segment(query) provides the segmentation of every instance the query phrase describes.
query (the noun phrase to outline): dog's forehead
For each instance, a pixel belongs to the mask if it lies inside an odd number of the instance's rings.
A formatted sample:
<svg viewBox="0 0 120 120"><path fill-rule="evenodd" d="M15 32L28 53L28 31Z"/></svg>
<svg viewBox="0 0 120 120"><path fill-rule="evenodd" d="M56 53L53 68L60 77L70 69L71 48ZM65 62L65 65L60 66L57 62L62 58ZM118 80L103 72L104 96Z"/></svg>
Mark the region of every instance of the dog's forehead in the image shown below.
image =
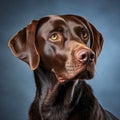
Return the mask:
<svg viewBox="0 0 120 120"><path fill-rule="evenodd" d="M76 25L81 26L85 26L83 27L87 28L85 24L80 18L78 19L79 18L73 15L50 15L49 17L51 22L54 23L58 23L56 24L63 23L65 25L70 26L68 27L74 26L78 26Z"/></svg>
<svg viewBox="0 0 120 120"><path fill-rule="evenodd" d="M43 27L48 28L49 26L49 29L51 25L52 27L55 22L58 26L59 23L67 24L66 23L65 19L58 15L50 15L45 17L44 17L40 19L39 24L40 22L39 26L43 28Z"/></svg>
<svg viewBox="0 0 120 120"><path fill-rule="evenodd" d="M80 24L81 23L82 24L81 20L78 20L74 15L68 16L70 15L49 15L50 20L53 21L61 21L67 24L70 22L77 23L75 24Z"/></svg>
<svg viewBox="0 0 120 120"><path fill-rule="evenodd" d="M49 15L49 16L52 21L59 20L66 21L59 15Z"/></svg>
<svg viewBox="0 0 120 120"><path fill-rule="evenodd" d="M79 25L77 26L81 25L79 26L84 26L84 24L81 20L76 18L77 17L70 15L72 16L66 15L50 15L44 18L47 18L47 21L43 22L42 27L47 28L48 28L48 25L50 29L51 26L54 27L65 25L67 28L69 26L70 27Z"/></svg>
<svg viewBox="0 0 120 120"><path fill-rule="evenodd" d="M40 28L40 32L41 32L44 33L42 32L46 33L51 30L57 27L64 25L66 26L67 22L64 20L65 19L60 16L56 15L50 15L45 17L41 19L40 18L40 23L38 28Z"/></svg>

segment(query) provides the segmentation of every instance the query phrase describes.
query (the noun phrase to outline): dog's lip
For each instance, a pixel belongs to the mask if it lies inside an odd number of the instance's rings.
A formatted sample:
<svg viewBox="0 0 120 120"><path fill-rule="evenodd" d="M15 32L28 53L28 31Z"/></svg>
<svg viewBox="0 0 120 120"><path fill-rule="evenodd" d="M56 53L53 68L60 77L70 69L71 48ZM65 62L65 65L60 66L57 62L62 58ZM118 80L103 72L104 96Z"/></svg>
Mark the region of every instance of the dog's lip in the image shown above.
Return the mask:
<svg viewBox="0 0 120 120"><path fill-rule="evenodd" d="M77 80L75 79L83 80L87 80L93 78L94 74L95 73L90 70L86 68L88 67L86 66L81 67L83 68L78 68L74 73L64 76L66 75L62 75L57 77L59 82L64 83L70 80Z"/></svg>
<svg viewBox="0 0 120 120"><path fill-rule="evenodd" d="M81 69L80 68L78 69L73 73L66 76L62 74L62 75L58 77L58 80L62 83L63 83L69 80L74 78L76 76L81 72Z"/></svg>

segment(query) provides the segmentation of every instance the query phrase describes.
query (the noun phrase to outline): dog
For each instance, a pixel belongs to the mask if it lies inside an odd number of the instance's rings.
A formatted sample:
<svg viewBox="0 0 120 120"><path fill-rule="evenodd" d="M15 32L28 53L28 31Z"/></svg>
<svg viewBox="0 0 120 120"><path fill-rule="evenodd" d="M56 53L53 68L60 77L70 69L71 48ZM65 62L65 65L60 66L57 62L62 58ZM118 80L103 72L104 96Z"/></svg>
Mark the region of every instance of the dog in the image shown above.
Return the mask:
<svg viewBox="0 0 120 120"><path fill-rule="evenodd" d="M93 93L91 87L84 81L94 78L95 65L98 57L102 49L103 43L103 38L100 32L87 20L83 17L75 15L51 15L42 18L38 20L34 20L28 25L20 31L12 38L10 40L8 44L13 54L18 58L25 62L30 66L31 70L33 70L35 79L36 87L36 95L34 100L30 107L29 114L29 120L119 120L111 113L103 109L101 105L98 102Z"/></svg>

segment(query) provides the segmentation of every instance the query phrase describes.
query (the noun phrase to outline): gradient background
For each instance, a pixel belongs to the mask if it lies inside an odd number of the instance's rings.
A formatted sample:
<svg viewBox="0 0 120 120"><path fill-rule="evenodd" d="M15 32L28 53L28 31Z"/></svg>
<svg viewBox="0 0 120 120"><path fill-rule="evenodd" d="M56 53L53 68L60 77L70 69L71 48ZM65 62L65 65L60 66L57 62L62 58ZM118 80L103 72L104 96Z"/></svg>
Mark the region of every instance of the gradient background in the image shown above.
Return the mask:
<svg viewBox="0 0 120 120"><path fill-rule="evenodd" d="M35 86L32 72L29 68L28 65L14 57L9 49L7 45L9 39L17 32L22 28L27 25L30 21L34 19L38 19L44 16L51 14L75 14L83 16L87 18L102 34L105 40L103 50L100 56L96 66L96 72L94 80L89 81L92 87L97 98L101 104L104 108L110 111L120 119L120 0L98 0L100 1L94 0L53 0L19 0L21 1L15 0L1 0L0 3L0 120L27 120L29 107L34 97L35 93Z"/></svg>

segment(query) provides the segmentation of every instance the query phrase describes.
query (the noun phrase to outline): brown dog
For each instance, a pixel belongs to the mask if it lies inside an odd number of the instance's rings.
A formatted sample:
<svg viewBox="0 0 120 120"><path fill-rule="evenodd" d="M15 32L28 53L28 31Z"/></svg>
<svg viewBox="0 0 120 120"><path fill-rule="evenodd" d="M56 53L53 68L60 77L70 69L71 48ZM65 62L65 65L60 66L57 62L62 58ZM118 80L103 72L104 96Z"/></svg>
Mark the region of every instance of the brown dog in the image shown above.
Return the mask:
<svg viewBox="0 0 120 120"><path fill-rule="evenodd" d="M53 15L51 16L45 17L39 20L33 20L31 24L30 24L15 35L9 42L9 46L15 56L27 63L34 72L36 85L36 96L31 106L29 114L29 120L118 120L112 114L106 111L101 107L96 99L93 94L90 86L85 83L85 80L93 78L94 74L94 66L99 55L101 51L103 43L103 39L101 34L97 31L95 27L84 18L79 16L71 15Z"/></svg>

